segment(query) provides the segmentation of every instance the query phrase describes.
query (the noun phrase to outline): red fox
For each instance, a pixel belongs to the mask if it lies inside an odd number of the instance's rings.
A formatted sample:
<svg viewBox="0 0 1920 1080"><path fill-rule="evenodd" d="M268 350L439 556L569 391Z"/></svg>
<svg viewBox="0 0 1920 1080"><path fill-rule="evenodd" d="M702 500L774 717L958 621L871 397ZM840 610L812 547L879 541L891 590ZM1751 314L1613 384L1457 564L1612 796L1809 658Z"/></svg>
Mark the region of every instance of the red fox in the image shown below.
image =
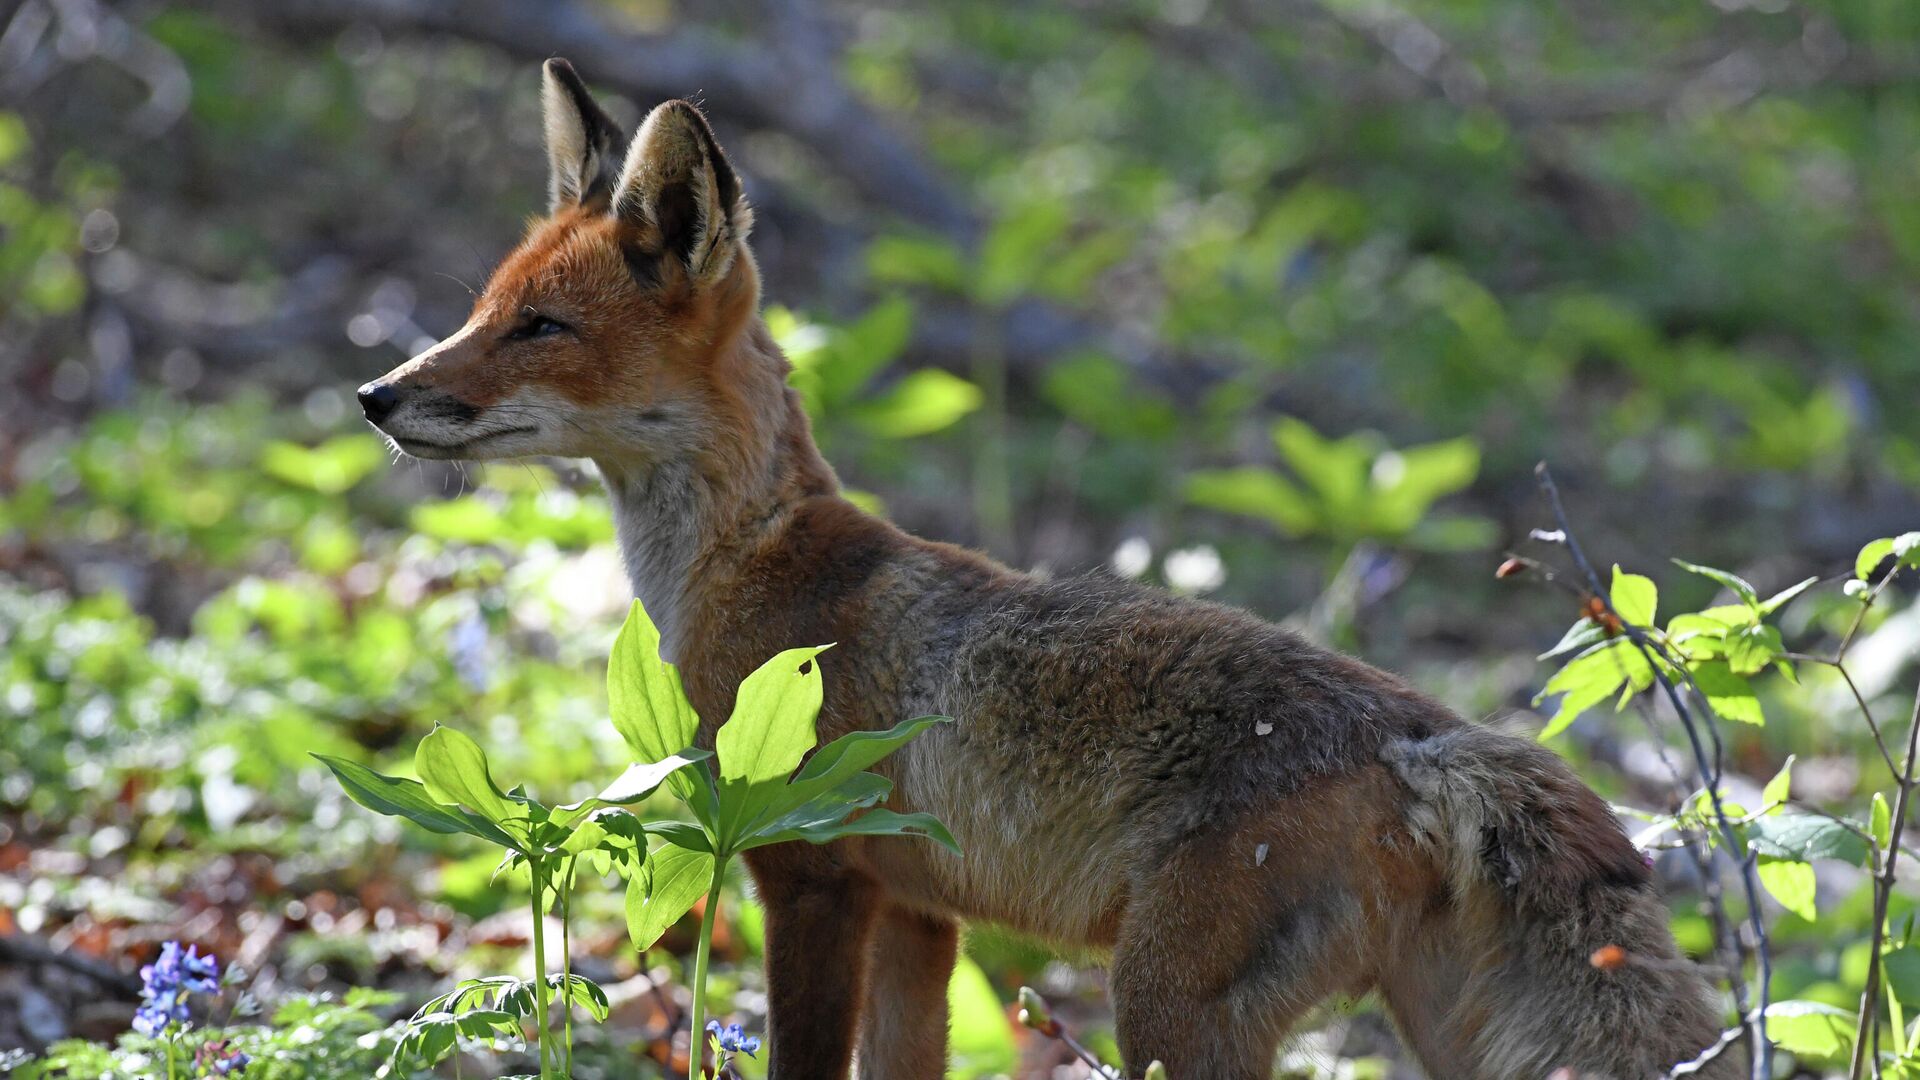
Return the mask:
<svg viewBox="0 0 1920 1080"><path fill-rule="evenodd" d="M1562 1068L1584 1077L1646 1080L1698 1055L1719 1036L1719 1009L1705 981L1679 958L1647 866L1607 806L1547 749L1467 722L1391 676L1240 611L1106 579L1050 580L1018 572L965 549L912 537L842 498L763 320L743 185L698 108L679 100L655 107L628 146L569 64L553 59L543 73L551 210L496 270L461 331L358 391L367 417L403 451L427 459L486 459L538 454L592 458L610 494L631 586L658 624L711 740L741 678L782 647L830 641L821 741L928 713L955 717L887 760L894 809L931 811L950 827L965 856L897 838L770 846L748 856L766 914L771 1074L777 1080L870 1080L938 1080L946 1070L946 992L962 919L986 920L1109 957L1119 1047L1134 1076L1155 1058L1178 1080L1266 1078L1288 1026L1328 997L1377 991L1412 1051L1433 1077L1539 1080ZM1741 1076L1739 1053L1726 1052L1697 1075ZM1626 964L1589 962L1606 945L1625 950Z"/></svg>

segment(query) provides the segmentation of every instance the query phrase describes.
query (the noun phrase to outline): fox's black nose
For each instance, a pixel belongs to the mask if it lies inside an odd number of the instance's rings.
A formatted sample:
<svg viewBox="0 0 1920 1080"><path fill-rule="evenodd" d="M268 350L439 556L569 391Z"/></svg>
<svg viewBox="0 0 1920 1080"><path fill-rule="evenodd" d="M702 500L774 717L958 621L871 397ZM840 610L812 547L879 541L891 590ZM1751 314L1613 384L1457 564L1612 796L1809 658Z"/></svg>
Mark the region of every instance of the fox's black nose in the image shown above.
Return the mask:
<svg viewBox="0 0 1920 1080"><path fill-rule="evenodd" d="M371 422L378 424L392 413L399 402L398 392L389 384L374 381L365 384L358 388L357 396L366 416Z"/></svg>

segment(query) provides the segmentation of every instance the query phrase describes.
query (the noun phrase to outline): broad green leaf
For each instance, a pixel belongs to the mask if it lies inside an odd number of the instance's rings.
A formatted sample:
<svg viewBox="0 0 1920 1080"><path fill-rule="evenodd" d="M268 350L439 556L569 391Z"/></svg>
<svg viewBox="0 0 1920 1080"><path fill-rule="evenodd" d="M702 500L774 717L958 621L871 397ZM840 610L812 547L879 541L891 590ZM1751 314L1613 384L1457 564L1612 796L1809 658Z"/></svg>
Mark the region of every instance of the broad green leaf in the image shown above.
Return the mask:
<svg viewBox="0 0 1920 1080"><path fill-rule="evenodd" d="M1542 742L1562 732L1584 711L1608 699L1629 680L1629 661L1622 659L1631 652L1644 668L1645 662L1630 646L1623 650L1624 639L1615 639L1594 647L1570 661L1549 681L1534 701L1536 705L1555 694L1563 695L1554 714L1538 737Z"/></svg>
<svg viewBox="0 0 1920 1080"><path fill-rule="evenodd" d="M1749 825L1749 842L1754 851L1770 858L1810 862L1817 859L1833 859L1864 866L1869 853L1868 844L1857 824L1851 826L1818 815L1790 812L1758 819Z"/></svg>
<svg viewBox="0 0 1920 1080"><path fill-rule="evenodd" d="M1813 868L1805 862L1772 860L1763 858L1756 864L1756 871L1762 886L1787 910L1810 922L1817 920L1815 899L1816 882Z"/></svg>
<svg viewBox="0 0 1920 1080"><path fill-rule="evenodd" d="M608 690L611 719L638 761L655 763L681 751L693 742L700 722L683 689L677 669L660 658L660 635L638 600L634 601L613 648L608 670Z"/></svg>
<svg viewBox="0 0 1920 1080"><path fill-rule="evenodd" d="M686 766L713 757L710 751L689 748L658 761L630 766L622 775L593 797L555 808L550 820L563 826L594 810L609 806L630 805L646 798L670 776Z"/></svg>
<svg viewBox="0 0 1920 1080"><path fill-rule="evenodd" d="M1269 469L1251 466L1196 471L1185 479L1187 501L1207 508L1259 518L1268 521L1288 536L1304 536L1320 526L1321 518L1313 503L1295 484Z"/></svg>
<svg viewBox="0 0 1920 1080"><path fill-rule="evenodd" d="M788 831L794 829L836 825L857 810L878 804L892 792L892 781L875 773L856 773L832 789L816 793L804 802L784 804L786 808L777 810L779 816L770 818L765 815L757 819L750 834L755 836Z"/></svg>
<svg viewBox="0 0 1920 1080"><path fill-rule="evenodd" d="M1706 661L1692 664L1689 669L1691 677L1715 713L1722 719L1757 725L1763 725L1765 721L1761 705L1747 678L1732 671L1727 663L1720 661Z"/></svg>
<svg viewBox="0 0 1920 1080"><path fill-rule="evenodd" d="M1875 540L1868 543L1858 553L1855 566L1855 575L1858 580L1867 581L1879 565L1894 553L1894 539L1890 537Z"/></svg>
<svg viewBox="0 0 1920 1080"><path fill-rule="evenodd" d="M1901 534L1893 538L1892 554L1903 567L1920 567L1920 530Z"/></svg>
<svg viewBox="0 0 1920 1080"><path fill-rule="evenodd" d="M820 844L851 836L923 836L933 840L956 855L961 855L961 849L943 824L934 816L924 813L902 814L883 809L868 810L853 820L834 825L821 825L792 829L759 837L755 846L797 840Z"/></svg>
<svg viewBox="0 0 1920 1080"><path fill-rule="evenodd" d="M1883 850L1890 848L1892 841L1892 826L1890 805L1882 793L1876 791L1872 797L1869 825L1869 832L1875 843Z"/></svg>
<svg viewBox="0 0 1920 1080"><path fill-rule="evenodd" d="M783 791L778 792L761 814L762 821L777 815L783 815L840 786L871 767L928 728L952 718L938 716L925 716L906 721L885 732L859 731L843 736L815 752Z"/></svg>
<svg viewBox="0 0 1920 1080"><path fill-rule="evenodd" d="M979 408L983 400L982 391L972 383L939 368L922 368L909 373L881 395L857 405L852 411L853 418L868 432L885 440L915 438L944 430Z"/></svg>
<svg viewBox="0 0 1920 1080"><path fill-rule="evenodd" d="M645 865L629 876L625 899L625 913L631 941L636 949L643 951L649 948L705 894L711 883L713 862L711 855L668 844L657 848L648 855Z"/></svg>
<svg viewBox="0 0 1920 1080"><path fill-rule="evenodd" d="M315 754L334 774L349 797L366 808L385 815L403 817L435 833L474 835L505 847L513 847L517 842L486 819L442 804L431 796L424 785L416 781L388 776L341 758Z"/></svg>
<svg viewBox="0 0 1920 1080"><path fill-rule="evenodd" d="M1882 967L1887 984L1901 1003L1907 1006L1920 1005L1920 945L1909 944L1889 951L1882 957Z"/></svg>
<svg viewBox="0 0 1920 1080"><path fill-rule="evenodd" d="M550 1000L563 1001L568 1005L583 1008L597 1022L605 1022L610 1010L610 1003L603 989L596 983L582 976L554 973L547 976L549 986Z"/></svg>
<svg viewBox="0 0 1920 1080"><path fill-rule="evenodd" d="M431 795L445 803L464 805L500 825L513 823L514 829L526 830L529 814L526 806L515 802L503 794L491 776L485 754L474 740L453 728L437 726L419 744L416 754L416 768Z"/></svg>
<svg viewBox="0 0 1920 1080"><path fill-rule="evenodd" d="M1817 584L1819 580L1817 576L1808 578L1774 595L1761 603L1759 608L1762 615L1771 614L1813 585Z"/></svg>
<svg viewBox="0 0 1920 1080"><path fill-rule="evenodd" d="M1757 607L1759 603L1757 593L1751 584L1734 574L1715 568L1691 563L1678 559L1673 559L1675 564L1689 571L1716 581L1736 594L1743 603L1751 607Z"/></svg>
<svg viewBox="0 0 1920 1080"><path fill-rule="evenodd" d="M816 742L815 723L822 699L822 680L817 656L830 645L787 649L766 662L741 683L730 719L717 732L716 743L722 780L748 784L788 778Z"/></svg>
<svg viewBox="0 0 1920 1080"><path fill-rule="evenodd" d="M1853 1014L1821 1002L1796 1000L1770 1004L1765 1013L1768 1036L1780 1047L1802 1057L1828 1063L1838 1062L1850 1050L1856 1030Z"/></svg>
<svg viewBox="0 0 1920 1080"><path fill-rule="evenodd" d="M1728 636L1726 656L1728 666L1735 674L1752 675L1764 670L1785 650L1782 635L1776 627L1757 624Z"/></svg>
<svg viewBox="0 0 1920 1080"><path fill-rule="evenodd" d="M1290 467L1321 500L1329 528L1357 525L1362 519L1369 488L1369 477L1376 455L1377 442L1362 435L1331 439L1322 436L1305 422L1293 417L1283 417L1275 423L1272 434L1276 446Z"/></svg>
<svg viewBox="0 0 1920 1080"><path fill-rule="evenodd" d="M1546 652L1538 655L1535 659L1543 661L1568 653L1581 651L1606 640L1605 628L1589 619L1584 618L1571 626L1556 645Z"/></svg>
<svg viewBox="0 0 1920 1080"><path fill-rule="evenodd" d="M1791 772L1796 756L1790 755L1776 774L1763 788L1762 797L1763 806L1771 808L1766 811L1769 815L1777 814L1791 796Z"/></svg>
<svg viewBox="0 0 1920 1080"><path fill-rule="evenodd" d="M704 829L695 824L681 821L666 820L646 823L642 828L646 834L659 836L671 844L693 851L709 853L713 850L712 841Z"/></svg>
<svg viewBox="0 0 1920 1080"><path fill-rule="evenodd" d="M1644 576L1625 572L1616 564L1613 568L1609 597L1612 606L1621 619L1631 625L1644 627L1653 625L1657 604L1657 588L1652 580Z"/></svg>
<svg viewBox="0 0 1920 1080"><path fill-rule="evenodd" d="M337 495L350 489L373 470L387 463L386 447L369 433L337 436L313 448L285 441L270 442L262 451L259 462L262 471L286 483L328 495Z"/></svg>

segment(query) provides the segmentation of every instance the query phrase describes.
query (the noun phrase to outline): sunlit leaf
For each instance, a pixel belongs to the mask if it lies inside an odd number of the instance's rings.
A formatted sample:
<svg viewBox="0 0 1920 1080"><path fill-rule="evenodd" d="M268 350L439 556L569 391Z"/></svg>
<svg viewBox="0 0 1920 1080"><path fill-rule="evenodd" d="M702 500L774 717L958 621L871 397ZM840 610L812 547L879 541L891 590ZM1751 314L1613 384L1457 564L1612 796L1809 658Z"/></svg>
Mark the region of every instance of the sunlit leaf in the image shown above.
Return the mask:
<svg viewBox="0 0 1920 1080"><path fill-rule="evenodd" d="M1769 1005L1765 1012L1768 1035L1778 1046L1804 1058L1826 1062L1839 1062L1851 1047L1856 1029L1853 1014L1818 1001L1780 1001Z"/></svg>
<svg viewBox="0 0 1920 1080"><path fill-rule="evenodd" d="M649 854L644 867L629 876L625 897L625 913L632 945L639 950L647 950L704 895L711 883L713 860L711 855L668 844L659 847Z"/></svg>
<svg viewBox="0 0 1920 1080"><path fill-rule="evenodd" d="M506 797L491 776L485 753L474 740L455 729L437 725L421 742L416 752L416 767L430 795L446 803L464 805L497 824L514 826L508 831L524 830L529 815L527 807Z"/></svg>
<svg viewBox="0 0 1920 1080"><path fill-rule="evenodd" d="M614 645L608 668L608 697L612 721L639 762L659 762L687 748L693 742L700 721L684 692L678 670L660 657L661 636L638 600L634 600Z"/></svg>
<svg viewBox="0 0 1920 1080"><path fill-rule="evenodd" d="M1815 900L1816 880L1813 868L1804 862L1763 859L1756 864L1756 872L1761 883L1770 895L1790 912L1810 922L1818 919Z"/></svg>
<svg viewBox="0 0 1920 1080"><path fill-rule="evenodd" d="M1657 607L1657 588L1652 580L1644 576L1625 572L1615 564L1609 591L1609 599L1614 610L1622 620L1630 625L1644 627L1653 625Z"/></svg>

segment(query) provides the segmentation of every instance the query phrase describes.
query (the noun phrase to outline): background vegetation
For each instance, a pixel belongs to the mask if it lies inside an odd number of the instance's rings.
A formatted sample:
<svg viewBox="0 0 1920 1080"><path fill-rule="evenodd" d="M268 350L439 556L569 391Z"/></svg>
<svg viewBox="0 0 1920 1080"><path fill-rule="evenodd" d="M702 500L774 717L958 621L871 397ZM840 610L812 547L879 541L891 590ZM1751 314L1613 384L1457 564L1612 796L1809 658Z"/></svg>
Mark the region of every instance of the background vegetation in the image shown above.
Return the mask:
<svg viewBox="0 0 1920 1080"><path fill-rule="evenodd" d="M1863 543L1920 526L1920 202L1920 8L1898 1L1183 0L1029 4L605 0L285 0L271 4L19 0L0 6L0 1051L123 1032L138 1000L132 969L171 937L198 942L246 973L234 989L352 1044L463 975L524 965L531 917L471 845L404 832L348 803L308 752L394 765L435 722L459 722L535 791L589 795L627 759L607 721L603 663L627 604L593 477L568 461L461 470L390 460L356 415L351 389L463 322L469 291L544 202L537 61L568 55L628 124L665 96L700 98L746 177L773 325L844 481L904 526L1054 573L1106 569L1237 602L1406 674L1468 714L1538 730L1532 701L1556 669L1535 661L1582 612L1577 597L1493 578L1506 548L1561 561L1530 469L1551 460L1589 553L1657 579L1663 612L1701 609L1733 595L1666 556L1737 570L1767 596L1811 575L1830 583L1772 615L1790 645L1831 653L1860 605L1839 589ZM1822 667L1753 679L1765 726L1728 725L1728 789L1750 808L1791 753L1796 801L1865 818L1867 791L1892 791L1858 704L1901 744L1920 646L1911 580L1886 589L1847 648L1855 689ZM1014 988L1031 982L1098 1048L1107 1023L1098 975L991 932L976 933L956 987L956 1072L969 1075L1081 1068L1010 1021ZM630 1075L633 1052L670 1062L688 925L643 957L626 948L617 891L582 888L575 968L608 986L613 1018L581 1047L577 1075ZM1818 858L1797 915L1769 900L1775 997L1851 1007L1865 978L1873 892L1858 859ZM1684 805L1656 741L1680 739L1656 702L1653 723L1591 710L1554 743L1617 803L1665 813ZM1332 1012L1291 1061L1302 1075L1384 1075L1402 1067L1386 1025L1365 1002ZM724 1013L760 1029L755 908L729 896L714 940ZM1690 862L1661 857L1683 943L1704 958L1714 942ZM375 987L332 1007L296 995Z"/></svg>

